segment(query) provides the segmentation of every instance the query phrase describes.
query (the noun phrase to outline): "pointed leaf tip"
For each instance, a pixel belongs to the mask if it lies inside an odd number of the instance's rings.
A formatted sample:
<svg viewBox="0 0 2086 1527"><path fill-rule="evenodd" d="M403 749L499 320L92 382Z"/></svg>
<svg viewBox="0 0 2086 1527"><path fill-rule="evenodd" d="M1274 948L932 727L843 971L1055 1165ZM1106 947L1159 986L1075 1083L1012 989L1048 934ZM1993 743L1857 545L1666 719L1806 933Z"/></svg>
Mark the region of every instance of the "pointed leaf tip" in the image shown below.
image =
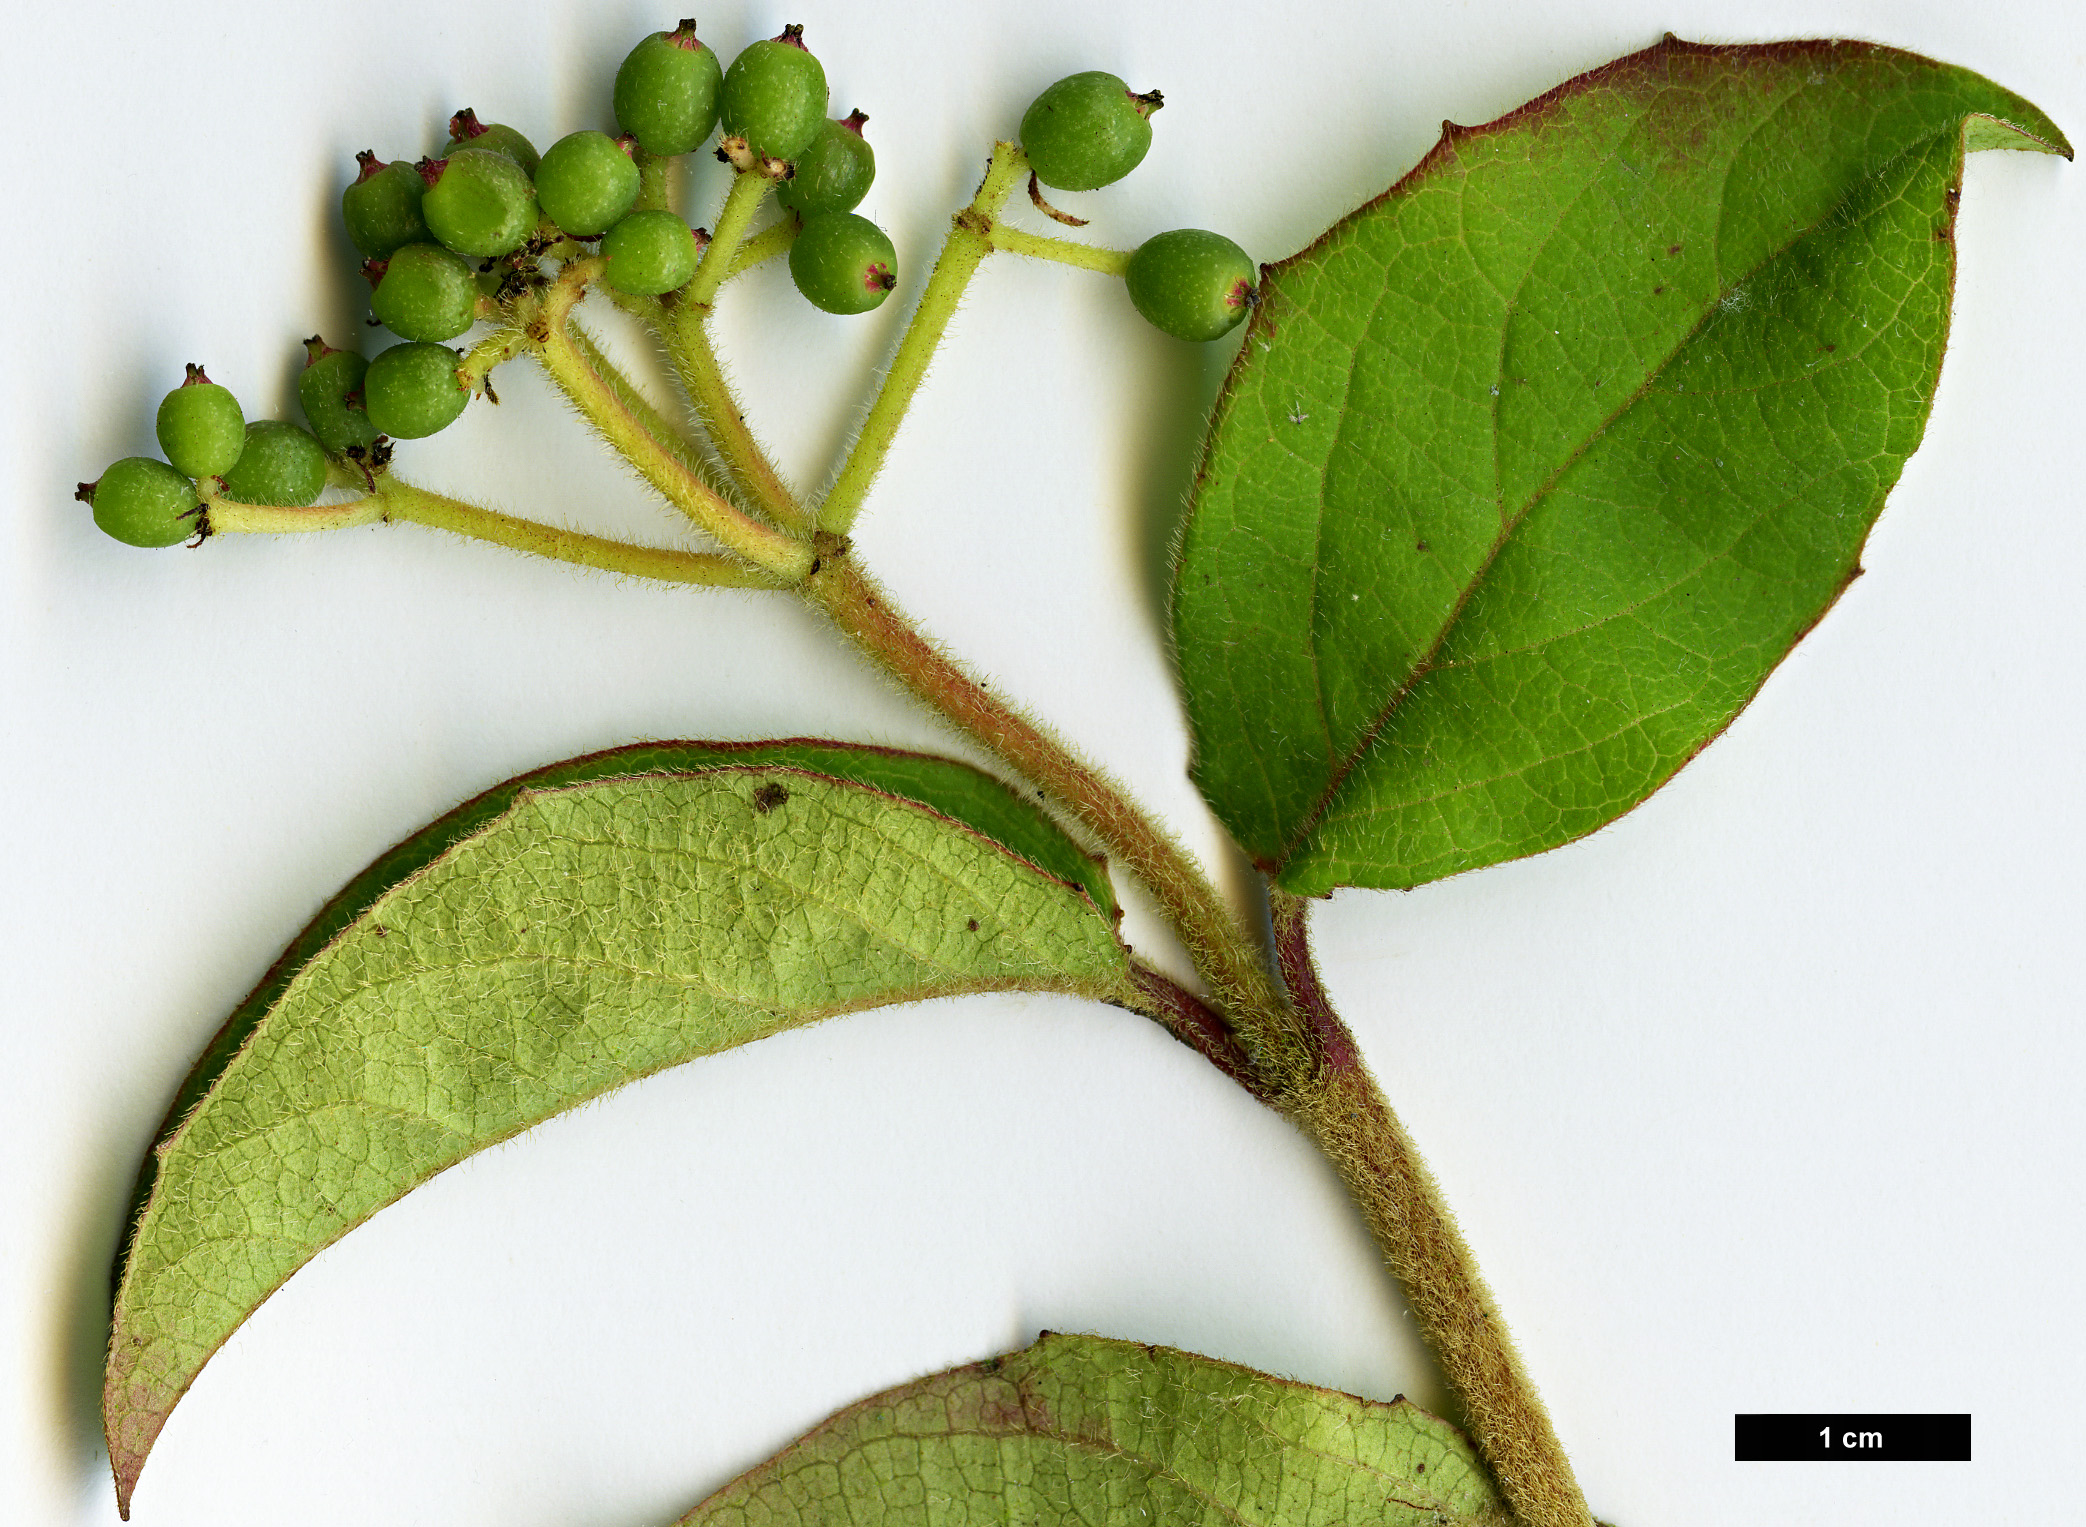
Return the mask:
<svg viewBox="0 0 2086 1527"><path fill-rule="evenodd" d="M1723 729L1846 584L1872 521L1920 436L1939 372L1953 277L1954 192L1965 150L2005 146L2069 153L2063 135L2033 104L1970 72L1875 45L1818 41L1727 48L1667 38L1474 129L1445 123L1442 143L1398 184L1266 275L1261 306L1215 412L1177 567L1173 620L1201 790L1253 860L1299 895L1350 886L1404 887L1555 846L1596 830L1647 796Z"/></svg>

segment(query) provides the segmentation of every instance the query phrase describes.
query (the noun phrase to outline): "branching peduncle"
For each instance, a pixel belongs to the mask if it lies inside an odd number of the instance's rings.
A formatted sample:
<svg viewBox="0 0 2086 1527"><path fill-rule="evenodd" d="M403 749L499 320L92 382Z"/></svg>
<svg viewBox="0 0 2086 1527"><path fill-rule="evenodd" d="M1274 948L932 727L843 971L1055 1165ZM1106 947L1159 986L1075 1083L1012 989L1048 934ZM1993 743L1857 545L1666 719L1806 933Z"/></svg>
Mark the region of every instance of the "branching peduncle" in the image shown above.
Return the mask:
<svg viewBox="0 0 2086 1527"><path fill-rule="evenodd" d="M1076 241L1031 233L995 220L987 237L995 250L1053 261L1120 278L1127 273L1133 252L1084 244Z"/></svg>
<svg viewBox="0 0 2086 1527"><path fill-rule="evenodd" d="M818 513L821 529L844 535L852 525L888 453L898 427L975 272L992 248L989 235L1005 202L1026 171L1026 160L1018 146L1002 141L994 147L984 178L971 205L958 214L889 370L850 453Z"/></svg>
<svg viewBox="0 0 2086 1527"><path fill-rule="evenodd" d="M794 243L802 228L802 223L795 213L790 213L771 226L743 242L725 277L728 281L773 258L786 253Z"/></svg>
<svg viewBox="0 0 2086 1527"><path fill-rule="evenodd" d="M1324 993L1308 941L1308 901L1273 889L1271 905L1278 958L1289 995L1306 1022L1323 1061L1318 1086L1293 1112L1314 1142L1340 1172L1392 1270L1405 1288L1413 1314L1465 1407L1473 1431L1518 1519L1529 1527L1592 1527L1592 1520L1567 1457L1478 1267L1421 1156L1359 1056L1358 1048Z"/></svg>
<svg viewBox="0 0 2086 1527"><path fill-rule="evenodd" d="M567 331L568 314L594 272L585 261L565 269L547 294L532 337L544 369L590 423L653 487L704 529L748 561L785 582L797 582L811 570L816 558L808 543L755 520L717 493L646 429L608 384L589 366Z"/></svg>
<svg viewBox="0 0 2086 1527"><path fill-rule="evenodd" d="M666 582L728 588L782 588L785 583L730 556L635 545L524 519L413 486L389 474L378 477L376 491L344 503L303 507L243 504L212 493L203 496L209 533L306 533L393 522L412 523L582 567Z"/></svg>

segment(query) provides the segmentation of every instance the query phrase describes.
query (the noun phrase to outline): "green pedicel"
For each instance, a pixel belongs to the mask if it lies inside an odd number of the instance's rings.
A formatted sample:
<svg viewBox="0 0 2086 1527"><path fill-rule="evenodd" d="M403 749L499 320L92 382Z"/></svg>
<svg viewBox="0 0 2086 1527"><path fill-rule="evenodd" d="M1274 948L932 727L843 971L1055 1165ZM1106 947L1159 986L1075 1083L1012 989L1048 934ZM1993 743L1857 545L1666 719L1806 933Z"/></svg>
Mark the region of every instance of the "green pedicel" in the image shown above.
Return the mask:
<svg viewBox="0 0 2086 1527"><path fill-rule="evenodd" d="M1133 305L1151 324L1180 339L1197 342L1213 340L1231 331L1245 318L1255 299L1253 262L1240 246L1221 235L1200 229L1179 229L1160 234L1142 244L1131 256L1125 279Z"/></svg>
<svg viewBox="0 0 2086 1527"><path fill-rule="evenodd" d="M881 304L896 285L896 254L889 238L872 222L851 212L823 213L807 221L790 251L790 272L799 291L816 306L830 313L849 315L870 311Z"/></svg>
<svg viewBox="0 0 2086 1527"><path fill-rule="evenodd" d="M737 57L723 78L722 117L725 134L744 138L754 154L784 160L793 159L808 146L827 120L828 85L820 62L803 46L800 26L791 25L778 38L754 42Z"/></svg>
<svg viewBox="0 0 2086 1527"><path fill-rule="evenodd" d="M1062 78L1042 92L1029 107L1021 122L1020 139L1037 179L1045 186L1070 191L1088 191L1109 185L1129 174L1145 158L1153 138L1148 117L1164 103L1158 90L1138 96L1118 77L1100 70Z"/></svg>
<svg viewBox="0 0 2086 1527"><path fill-rule="evenodd" d="M97 484L81 484L76 497L91 504L96 525L114 539L143 549L172 546L193 536L199 528L192 513L199 502L192 482L168 464L149 457L132 457L111 464Z"/></svg>
<svg viewBox="0 0 2086 1527"><path fill-rule="evenodd" d="M370 362L363 384L369 419L383 434L402 439L424 438L445 428L462 413L469 396L457 378L458 353L440 345L419 342L403 344L383 352Z"/></svg>
<svg viewBox="0 0 2086 1527"><path fill-rule="evenodd" d="M238 502L299 507L314 503L325 486L327 466L325 452L311 433L293 424L264 420L247 424L245 447L239 460L223 477L226 496Z"/></svg>
<svg viewBox="0 0 2086 1527"><path fill-rule="evenodd" d="M717 126L723 71L715 51L696 40L693 20L683 22L673 33L656 33L640 42L628 55L616 74L612 104L617 122L648 152L664 156L685 154L700 146Z"/></svg>
<svg viewBox="0 0 2086 1527"><path fill-rule="evenodd" d="M640 173L630 153L615 140L598 131L586 130L562 138L546 152L536 175L536 189L541 212L566 233L579 238L603 234L630 211L640 191Z"/></svg>
<svg viewBox="0 0 2086 1527"><path fill-rule="evenodd" d="M217 476L235 465L245 442L244 419L237 401L227 389L210 382L200 367L190 364L185 382L165 396L156 415L156 433L163 453L177 471L191 478Z"/></svg>
<svg viewBox="0 0 2086 1527"><path fill-rule="evenodd" d="M806 218L823 213L852 211L866 196L875 176L875 154L861 132L867 117L857 110L844 120L829 120L795 162L793 176L777 188L778 203Z"/></svg>

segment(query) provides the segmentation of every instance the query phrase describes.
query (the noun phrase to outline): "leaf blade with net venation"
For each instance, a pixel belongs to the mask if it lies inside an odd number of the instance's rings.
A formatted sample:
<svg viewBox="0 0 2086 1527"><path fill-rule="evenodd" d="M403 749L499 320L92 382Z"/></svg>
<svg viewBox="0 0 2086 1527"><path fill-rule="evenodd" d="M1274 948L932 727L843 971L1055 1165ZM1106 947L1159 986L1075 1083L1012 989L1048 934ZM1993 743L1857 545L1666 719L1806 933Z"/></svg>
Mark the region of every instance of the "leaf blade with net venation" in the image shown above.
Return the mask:
<svg viewBox="0 0 2086 1527"><path fill-rule="evenodd" d="M1201 789L1253 858L1291 891L1412 884L1551 847L1595 829L1648 795L1723 727L1854 573L1861 540L1921 433L1946 333L1956 179L1965 142L2067 152L2061 134L2031 105L1968 72L1871 45L1815 43L1708 49L1671 41L1580 78L1484 129L1454 129L1408 178L1271 274L1213 425L1178 575L1174 619ZM1760 523L1742 546L1731 530L1748 516ZM1745 390L1756 410L1718 406Z"/></svg>

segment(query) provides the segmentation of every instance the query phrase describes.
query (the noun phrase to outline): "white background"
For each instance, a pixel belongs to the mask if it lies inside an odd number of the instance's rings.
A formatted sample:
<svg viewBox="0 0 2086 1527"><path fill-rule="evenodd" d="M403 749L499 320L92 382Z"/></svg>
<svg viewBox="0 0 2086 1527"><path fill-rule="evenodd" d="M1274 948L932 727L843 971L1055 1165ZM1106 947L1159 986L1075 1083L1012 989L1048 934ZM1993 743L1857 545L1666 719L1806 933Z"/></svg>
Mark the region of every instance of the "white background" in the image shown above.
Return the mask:
<svg viewBox="0 0 2086 1527"><path fill-rule="evenodd" d="M1313 919L1332 990L1459 1211L1600 1514L1621 1525L2049 1523L2076 1501L2079 1405L2081 792L2086 340L2079 314L2086 166L1994 153L1968 171L1954 336L1927 440L1881 521L1863 578L1726 736L1647 807L1581 845L1404 895L1343 893ZM136 1163L204 1039L320 902L383 848L478 789L548 760L641 738L813 734L961 751L783 596L642 588L401 527L143 554L98 536L71 487L151 443L155 401L197 359L259 415L289 410L300 338L354 334L364 309L334 208L356 148L413 157L465 103L546 143L605 120L609 78L631 41L677 15L626 2L226 4L12 12L0 75L10 109L0 462L0 928L0 1520L43 1525L115 1519L96 1415L106 1273ZM398 1523L660 1525L842 1403L924 1372L1023 1344L1044 1326L1161 1341L1374 1396L1443 1397L1336 1181L1291 1131L1141 1019L1063 1001L1003 998L857 1016L647 1081L445 1175L317 1259L214 1359L161 1437L136 1501L145 1527ZM2058 0L1337 4L989 3L971 7L717 4L701 20L724 50L802 20L845 108L866 109L882 172L867 204L909 262L898 299L866 321L814 314L772 269L730 293L723 333L756 421L798 481L822 478L987 148L1050 79L1099 66L1168 94L1148 164L1121 187L1076 199L1106 243L1192 223L1279 258L1412 164L1447 117L1474 123L1656 37L1866 36L1986 71L2086 138L2086 22ZM1164 551L1222 356L1157 337L1100 277L1001 258L984 270L861 527L861 551L934 631L1120 774L1226 876L1237 874L1184 776L1185 734L1163 652ZM594 529L672 531L517 367L493 409L399 455L413 479ZM1734 1465L1736 1410L1972 1410L1975 1464Z"/></svg>

